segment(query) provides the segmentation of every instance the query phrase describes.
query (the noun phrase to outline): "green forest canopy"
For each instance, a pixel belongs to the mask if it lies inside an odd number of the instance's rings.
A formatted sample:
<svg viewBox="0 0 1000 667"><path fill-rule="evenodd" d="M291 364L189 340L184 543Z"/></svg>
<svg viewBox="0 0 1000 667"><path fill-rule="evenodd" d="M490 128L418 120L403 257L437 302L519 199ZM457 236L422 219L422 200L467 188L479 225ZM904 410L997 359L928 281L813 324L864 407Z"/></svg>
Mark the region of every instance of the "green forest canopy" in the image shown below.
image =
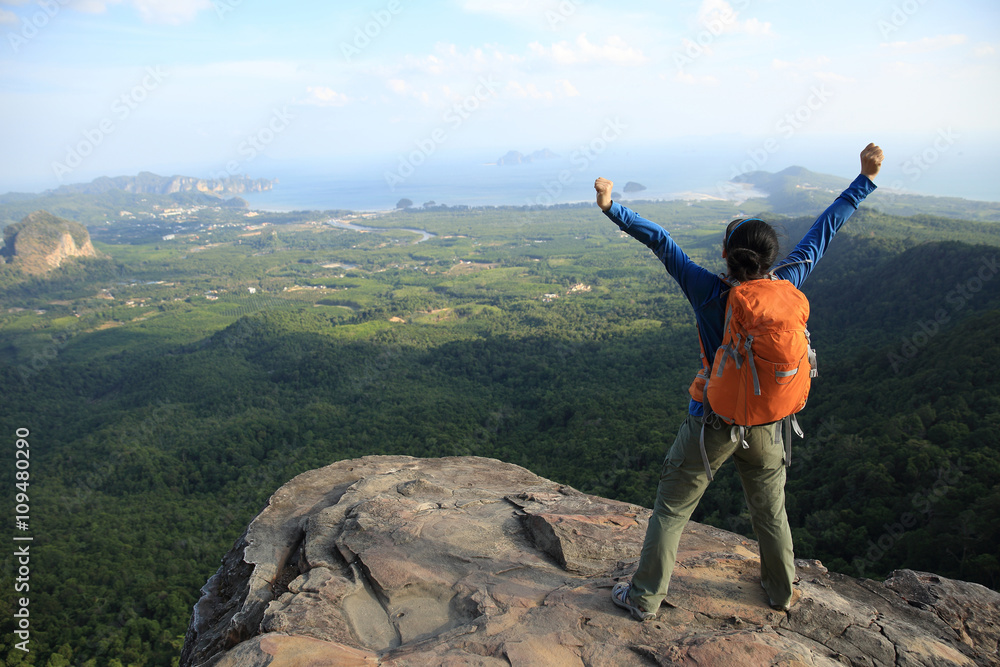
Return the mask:
<svg viewBox="0 0 1000 667"><path fill-rule="evenodd" d="M107 259L78 262L41 280L0 267L0 380L5 388L4 433L31 430L32 654L13 650L10 624L3 629L6 664L170 665L177 657L199 588L271 493L295 474L343 459L371 454L476 455L500 458L581 490L650 506L662 458L687 408L686 389L698 361L692 310L656 258L589 206L542 209L404 210L367 223L398 231L365 233L323 226L315 215L275 216L271 225L204 226L163 241L153 221L144 241L123 221L92 234ZM802 420L808 436L795 444L787 489L797 554L851 575L879 577L908 566L998 587L1000 501L1000 382L990 370L1000 367L1000 306L994 281L1000 226L931 217L898 218L865 208L852 219L806 286L822 371ZM739 213L762 213L750 204L668 202L635 205L645 216L664 223L695 260L721 270L718 247L724 225ZM751 535L739 482L727 464L703 501L694 519ZM793 242L812 220L780 220ZM406 229L425 229L436 235L424 242ZM12 591L9 563L2 586Z"/></svg>

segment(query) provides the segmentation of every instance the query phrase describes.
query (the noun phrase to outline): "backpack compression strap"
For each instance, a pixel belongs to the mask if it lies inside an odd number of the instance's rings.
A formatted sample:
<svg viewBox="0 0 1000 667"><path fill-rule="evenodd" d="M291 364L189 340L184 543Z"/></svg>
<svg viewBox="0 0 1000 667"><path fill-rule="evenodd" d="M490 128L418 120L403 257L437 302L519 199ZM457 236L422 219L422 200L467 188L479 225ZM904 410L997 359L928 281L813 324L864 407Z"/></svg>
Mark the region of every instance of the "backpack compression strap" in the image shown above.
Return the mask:
<svg viewBox="0 0 1000 667"><path fill-rule="evenodd" d="M791 461L791 441L793 432L801 438L805 436L797 420L797 415L793 414L781 420L784 429L783 438L785 462L785 468L790 467ZM703 418L699 441L700 452L708 481L712 482L714 478L705 446L705 432L706 424L712 420L711 415ZM746 439L747 427L735 425L731 427L730 436L732 442L739 442L744 449L749 449L749 444Z"/></svg>
<svg viewBox="0 0 1000 667"><path fill-rule="evenodd" d="M797 415L793 414L783 419L784 433L785 466L790 468L791 460L791 447L792 431L801 438L804 438L804 434L797 421Z"/></svg>
<svg viewBox="0 0 1000 667"><path fill-rule="evenodd" d="M700 452L709 483L715 479L713 475L705 446L705 429L707 423L713 421L713 416L708 416L703 418L699 441ZM749 449L749 444L746 440L746 435L747 427L734 425L730 431L730 436L731 442L741 442L743 449ZM717 422L713 427L718 428ZM720 418L714 417L715 421Z"/></svg>

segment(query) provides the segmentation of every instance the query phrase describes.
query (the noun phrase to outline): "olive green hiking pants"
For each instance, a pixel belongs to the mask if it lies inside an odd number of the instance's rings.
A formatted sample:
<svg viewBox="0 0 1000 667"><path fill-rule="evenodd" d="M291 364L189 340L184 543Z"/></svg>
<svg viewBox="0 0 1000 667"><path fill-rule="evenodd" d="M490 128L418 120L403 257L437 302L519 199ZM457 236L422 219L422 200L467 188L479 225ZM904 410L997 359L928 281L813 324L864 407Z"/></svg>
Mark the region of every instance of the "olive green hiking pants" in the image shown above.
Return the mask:
<svg viewBox="0 0 1000 667"><path fill-rule="evenodd" d="M753 427L746 433L747 449L730 439L731 427L722 423L721 429L705 425L705 448L713 475L730 456L734 458L750 512L752 525L759 542L762 584L772 604L786 604L790 601L795 573L792 539L784 504L784 487L785 481L784 452L779 423ZM701 418L688 414L663 464L652 516L649 522L637 570L632 580L629 598L643 610L656 612L666 596L682 532L709 483L700 449Z"/></svg>

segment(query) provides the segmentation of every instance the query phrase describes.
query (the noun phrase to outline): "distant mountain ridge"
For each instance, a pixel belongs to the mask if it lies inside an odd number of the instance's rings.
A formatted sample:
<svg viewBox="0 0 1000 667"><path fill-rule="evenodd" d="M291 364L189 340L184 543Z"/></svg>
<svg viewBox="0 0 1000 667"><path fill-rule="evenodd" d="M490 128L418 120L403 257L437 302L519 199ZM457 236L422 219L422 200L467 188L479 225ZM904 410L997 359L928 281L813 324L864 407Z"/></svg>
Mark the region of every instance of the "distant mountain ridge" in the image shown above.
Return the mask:
<svg viewBox="0 0 1000 667"><path fill-rule="evenodd" d="M274 182L267 179L251 179L245 176L233 176L222 179L206 179L176 175L167 177L148 172L140 172L137 176L100 177L88 183L64 185L46 192L46 194L102 194L114 189L137 194L172 194L180 192L196 192L223 197L251 192L260 192L272 190Z"/></svg>
<svg viewBox="0 0 1000 667"><path fill-rule="evenodd" d="M836 194L847 188L852 179L814 172L800 166L791 166L779 172L754 171L736 176L730 181L751 186L756 190L766 193L773 212L789 215L814 215L830 204L830 194ZM1000 221L1000 202L987 202L958 198L908 194L900 192L896 184L888 184L879 176L875 180L878 189L865 200L866 205L876 208L886 213L903 216L926 214L979 221Z"/></svg>
<svg viewBox="0 0 1000 667"><path fill-rule="evenodd" d="M259 192L272 187L273 182L262 179L233 179L217 180L178 176L164 177L144 171L137 176L101 177L89 183L66 185L40 193L14 193L0 194L0 227L17 223L34 212L42 209L62 218L75 220L86 225L103 224L108 220L118 218L123 211L154 216L164 209L183 207L215 207L227 209L249 209L248 202L233 192Z"/></svg>

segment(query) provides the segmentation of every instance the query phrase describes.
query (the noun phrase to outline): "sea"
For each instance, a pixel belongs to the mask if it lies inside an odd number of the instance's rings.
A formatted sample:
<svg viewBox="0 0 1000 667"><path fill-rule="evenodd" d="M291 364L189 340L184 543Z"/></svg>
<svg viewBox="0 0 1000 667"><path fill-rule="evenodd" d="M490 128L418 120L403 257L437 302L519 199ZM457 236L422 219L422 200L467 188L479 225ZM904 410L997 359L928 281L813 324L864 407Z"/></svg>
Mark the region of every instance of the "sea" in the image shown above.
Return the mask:
<svg viewBox="0 0 1000 667"><path fill-rule="evenodd" d="M375 159L347 159L334 156L324 161L271 161L254 165L250 176L277 180L271 191L243 195L252 208L271 211L324 210L386 211L408 198L417 207L428 204L455 206L543 206L594 201L593 181L599 176L613 180L618 193L631 181L646 188L624 198L654 200L717 198L741 200L762 194L732 185L731 178L756 170L776 172L793 165L851 180L859 171L858 154L864 143L855 139L858 150L845 150L843 139L783 146L780 151L769 152L770 143L746 141L685 142L657 146L621 147L581 146L554 150L558 158L498 166L497 158L507 151L481 151L462 154L423 155L419 150ZM913 194L956 197L1000 202L1000 141L971 146L930 139L881 144L888 155L876 183L881 187ZM547 147L518 147L525 154Z"/></svg>

